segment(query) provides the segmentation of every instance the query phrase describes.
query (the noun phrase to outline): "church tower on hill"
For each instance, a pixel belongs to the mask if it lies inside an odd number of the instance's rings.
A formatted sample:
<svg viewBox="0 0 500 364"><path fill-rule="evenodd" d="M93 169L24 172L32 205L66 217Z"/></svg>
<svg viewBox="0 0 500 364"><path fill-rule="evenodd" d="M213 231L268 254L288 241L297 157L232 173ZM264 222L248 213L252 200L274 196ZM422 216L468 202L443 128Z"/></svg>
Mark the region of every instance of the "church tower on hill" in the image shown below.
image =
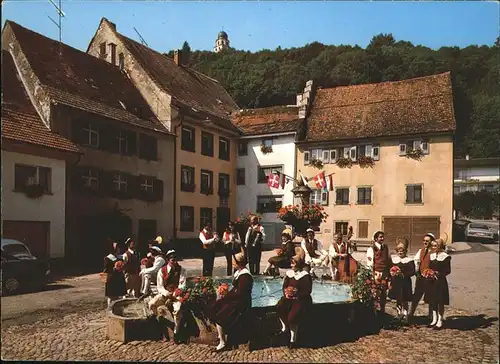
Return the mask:
<svg viewBox="0 0 500 364"><path fill-rule="evenodd" d="M226 32L222 30L222 31L218 33L218 36L215 42L215 45L213 51L216 53L218 53L229 48L230 44L227 33Z"/></svg>

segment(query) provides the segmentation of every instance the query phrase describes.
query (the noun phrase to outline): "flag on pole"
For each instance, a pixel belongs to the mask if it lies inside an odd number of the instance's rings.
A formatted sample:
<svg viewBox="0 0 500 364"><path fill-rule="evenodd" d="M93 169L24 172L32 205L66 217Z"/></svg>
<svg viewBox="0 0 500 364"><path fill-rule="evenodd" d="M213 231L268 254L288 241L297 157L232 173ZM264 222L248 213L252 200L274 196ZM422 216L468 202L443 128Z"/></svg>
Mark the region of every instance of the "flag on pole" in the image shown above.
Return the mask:
<svg viewBox="0 0 500 364"><path fill-rule="evenodd" d="M314 181L318 189L322 190L326 188L326 182L325 175L324 171L314 177Z"/></svg>
<svg viewBox="0 0 500 364"><path fill-rule="evenodd" d="M279 188L280 185L279 176L280 175L271 173L268 176L268 186L272 188Z"/></svg>
<svg viewBox="0 0 500 364"><path fill-rule="evenodd" d="M283 173L279 173L280 178L279 183L280 188L283 189L285 188L285 184L287 179L285 175Z"/></svg>
<svg viewBox="0 0 500 364"><path fill-rule="evenodd" d="M333 174L329 174L331 175L326 176L326 186L325 191L332 191L334 190L333 181Z"/></svg>
<svg viewBox="0 0 500 364"><path fill-rule="evenodd" d="M304 186L308 186L308 180L301 172L300 170L299 173L299 174L303 182Z"/></svg>

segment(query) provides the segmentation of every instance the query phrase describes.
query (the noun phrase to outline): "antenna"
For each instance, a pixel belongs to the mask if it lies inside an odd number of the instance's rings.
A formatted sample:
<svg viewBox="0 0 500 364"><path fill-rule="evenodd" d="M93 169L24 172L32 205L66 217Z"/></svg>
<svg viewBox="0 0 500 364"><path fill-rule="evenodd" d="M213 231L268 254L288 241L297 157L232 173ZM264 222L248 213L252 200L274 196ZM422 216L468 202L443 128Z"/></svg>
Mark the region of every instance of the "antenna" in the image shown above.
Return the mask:
<svg viewBox="0 0 500 364"><path fill-rule="evenodd" d="M56 9L58 13L58 23L54 20L49 16L48 16L51 21L58 27L59 31L59 52L60 56L62 54L62 50L61 46L62 42L62 17L66 16L64 12L62 10L62 0L58 0L58 5L52 0L48 0Z"/></svg>
<svg viewBox="0 0 500 364"><path fill-rule="evenodd" d="M140 39L142 44L147 46L149 47L147 43L139 32L134 26L133 28L134 30L138 35Z"/></svg>

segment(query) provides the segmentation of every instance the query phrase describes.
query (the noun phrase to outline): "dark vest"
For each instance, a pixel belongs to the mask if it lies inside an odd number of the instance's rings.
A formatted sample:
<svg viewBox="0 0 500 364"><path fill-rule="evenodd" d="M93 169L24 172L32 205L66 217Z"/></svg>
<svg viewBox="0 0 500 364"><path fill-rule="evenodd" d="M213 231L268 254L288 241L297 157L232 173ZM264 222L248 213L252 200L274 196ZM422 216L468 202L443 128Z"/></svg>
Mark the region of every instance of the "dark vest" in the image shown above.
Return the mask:
<svg viewBox="0 0 500 364"><path fill-rule="evenodd" d="M127 262L125 265L125 272L126 272L130 274L138 274L140 269L140 262L139 257L137 252L136 251L133 255L128 249L125 254L127 255Z"/></svg>
<svg viewBox="0 0 500 364"><path fill-rule="evenodd" d="M384 244L381 249L378 249L375 244L373 244L374 258L374 270L380 272L384 272L388 270L391 263L388 246Z"/></svg>
<svg viewBox="0 0 500 364"><path fill-rule="evenodd" d="M178 266L175 268L171 268L170 273L168 273L167 268L168 270L168 265L166 265L161 268L161 270L163 278L163 284L165 289L169 289L167 287L171 286L178 287L180 279L181 268L182 267Z"/></svg>
<svg viewBox="0 0 500 364"><path fill-rule="evenodd" d="M318 246L318 242L315 238L311 243L307 238L305 242L305 243L307 251L308 251L309 255L311 258L316 257L318 256L316 252Z"/></svg>
<svg viewBox="0 0 500 364"><path fill-rule="evenodd" d="M213 233L205 233L204 229L203 231L202 229L201 232L207 241L213 238ZM214 245L213 243L211 244L202 244L203 249L208 250L214 250Z"/></svg>

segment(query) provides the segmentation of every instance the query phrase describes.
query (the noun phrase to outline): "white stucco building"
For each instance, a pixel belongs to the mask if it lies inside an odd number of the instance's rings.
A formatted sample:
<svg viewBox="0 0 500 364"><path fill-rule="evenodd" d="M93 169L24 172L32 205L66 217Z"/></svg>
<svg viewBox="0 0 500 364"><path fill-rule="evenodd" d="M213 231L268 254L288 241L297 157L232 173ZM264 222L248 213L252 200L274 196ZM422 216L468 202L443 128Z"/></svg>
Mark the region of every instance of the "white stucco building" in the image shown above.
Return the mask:
<svg viewBox="0 0 500 364"><path fill-rule="evenodd" d="M468 191L478 191L483 190L490 191L499 190L500 176L499 158L492 158L470 159L467 155L466 159L456 159L454 162L454 194L459 194Z"/></svg>
<svg viewBox="0 0 500 364"><path fill-rule="evenodd" d="M233 122L246 134L239 139L236 178L237 186L237 213L246 215L248 211L257 212L263 216L262 223L266 230L266 245L279 243L279 234L285 226L277 217L277 212L281 206L293 204L294 199L292 191L294 184L292 179L296 174L296 150L295 143L296 135L302 122L299 118L299 108L295 106L278 106L266 108L243 110L234 115ZM268 185L268 174L280 172L279 188L273 188Z"/></svg>

